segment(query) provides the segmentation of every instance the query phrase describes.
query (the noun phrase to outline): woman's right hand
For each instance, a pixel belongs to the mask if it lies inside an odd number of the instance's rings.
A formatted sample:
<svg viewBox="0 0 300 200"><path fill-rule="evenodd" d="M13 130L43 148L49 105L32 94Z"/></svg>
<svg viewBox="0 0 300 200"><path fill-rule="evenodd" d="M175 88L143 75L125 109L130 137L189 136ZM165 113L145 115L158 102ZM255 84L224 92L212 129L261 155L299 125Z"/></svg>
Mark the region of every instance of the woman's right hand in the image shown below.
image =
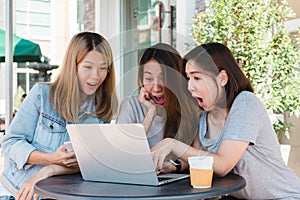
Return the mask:
<svg viewBox="0 0 300 200"><path fill-rule="evenodd" d="M21 200L32 199L37 200L39 197L39 195L35 193L34 192L34 187L37 182L46 178L56 175L67 174L71 174L76 173L80 171L79 168L68 168L58 165L47 165L42 168L32 177L26 181L24 183L18 192L16 198L16 200Z"/></svg>
<svg viewBox="0 0 300 200"><path fill-rule="evenodd" d="M138 99L141 104L146 108L147 112L142 122L143 125L146 133L147 135L149 131L151 126L154 119L157 114L157 108L155 103L153 99L152 99L150 94L146 91L144 87L142 87L140 91L140 93Z"/></svg>
<svg viewBox="0 0 300 200"><path fill-rule="evenodd" d="M151 148L151 151L155 167L158 174L164 172L165 162L165 158L172 152L175 145L176 140L171 138L165 138L157 143L155 146Z"/></svg>
<svg viewBox="0 0 300 200"><path fill-rule="evenodd" d="M152 100L150 92L149 94L143 86L140 91L140 93L138 99L141 104L145 106L147 110L155 110L156 108L156 106L154 100Z"/></svg>

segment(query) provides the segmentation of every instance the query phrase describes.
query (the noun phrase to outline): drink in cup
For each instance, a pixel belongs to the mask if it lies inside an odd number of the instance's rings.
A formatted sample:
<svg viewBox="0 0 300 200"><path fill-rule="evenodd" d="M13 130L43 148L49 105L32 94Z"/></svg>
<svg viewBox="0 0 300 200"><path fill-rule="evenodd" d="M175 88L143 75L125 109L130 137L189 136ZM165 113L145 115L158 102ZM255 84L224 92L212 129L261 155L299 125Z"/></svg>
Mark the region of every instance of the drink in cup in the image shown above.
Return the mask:
<svg viewBox="0 0 300 200"><path fill-rule="evenodd" d="M188 161L190 169L190 178L191 184L193 188L207 188L211 187L213 174L213 167L212 169L213 163L213 156L194 156L188 158Z"/></svg>

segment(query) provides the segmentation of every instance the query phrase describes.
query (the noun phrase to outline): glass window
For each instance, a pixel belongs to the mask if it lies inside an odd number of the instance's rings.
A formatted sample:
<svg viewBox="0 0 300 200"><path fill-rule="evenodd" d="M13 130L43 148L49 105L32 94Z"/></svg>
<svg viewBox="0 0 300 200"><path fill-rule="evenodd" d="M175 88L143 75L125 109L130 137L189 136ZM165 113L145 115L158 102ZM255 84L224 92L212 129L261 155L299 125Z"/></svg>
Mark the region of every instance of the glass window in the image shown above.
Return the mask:
<svg viewBox="0 0 300 200"><path fill-rule="evenodd" d="M17 23L21 23L26 24L27 22L27 12L19 10L17 10L16 13L16 21Z"/></svg>
<svg viewBox="0 0 300 200"><path fill-rule="evenodd" d="M49 26L36 26L32 25L28 27L28 31L31 33L32 37L38 38L37 37L41 38L42 36L44 37L48 37L52 36L49 34L51 33L50 28Z"/></svg>
<svg viewBox="0 0 300 200"><path fill-rule="evenodd" d="M150 2L151 1L139 0L138 6L139 4L138 15L138 24L141 25L147 25L149 24L148 15L148 9L150 5L149 6Z"/></svg>
<svg viewBox="0 0 300 200"><path fill-rule="evenodd" d="M17 10L27 8L27 0L16 0L15 5L15 6Z"/></svg>
<svg viewBox="0 0 300 200"><path fill-rule="evenodd" d="M50 11L50 0L29 0L29 6L32 12L33 11L42 12L49 13Z"/></svg>
<svg viewBox="0 0 300 200"><path fill-rule="evenodd" d="M21 23L15 25L16 29L17 31L18 29L17 34L20 35L26 35L27 33L27 28L26 24L19 24Z"/></svg>
<svg viewBox="0 0 300 200"><path fill-rule="evenodd" d="M22 89L25 93L26 89L26 73L18 73L17 76L17 86L21 88L22 88Z"/></svg>
<svg viewBox="0 0 300 200"><path fill-rule="evenodd" d="M25 91L24 92L28 93L31 88L32 88L35 83L35 77L38 72L38 71L31 69L26 66L26 63L18 63L17 66L17 88L23 88L21 89Z"/></svg>
<svg viewBox="0 0 300 200"><path fill-rule="evenodd" d="M15 7L16 5L16 26L15 24L17 34L20 35L25 38L46 39L50 39L50 31L51 19L50 15L51 1L49 0L16 0Z"/></svg>
<svg viewBox="0 0 300 200"><path fill-rule="evenodd" d="M83 0L77 0L77 23L78 29L80 32L84 30L83 15L83 9L84 7Z"/></svg>
<svg viewBox="0 0 300 200"><path fill-rule="evenodd" d="M28 20L29 24L41 25L46 26L50 26L50 14L48 13L36 13L30 12L29 14L29 18Z"/></svg>
<svg viewBox="0 0 300 200"><path fill-rule="evenodd" d="M50 9L50 5L51 1L49 0L16 0L15 4L16 10L15 19L16 17L16 22L15 26L17 35L18 35L24 38L45 39L50 39L51 35L50 25L51 25ZM37 72L33 71L33 70L26 67L25 63L18 63L16 72L17 72L17 89L28 93L31 88L33 87L34 83L34 76Z"/></svg>

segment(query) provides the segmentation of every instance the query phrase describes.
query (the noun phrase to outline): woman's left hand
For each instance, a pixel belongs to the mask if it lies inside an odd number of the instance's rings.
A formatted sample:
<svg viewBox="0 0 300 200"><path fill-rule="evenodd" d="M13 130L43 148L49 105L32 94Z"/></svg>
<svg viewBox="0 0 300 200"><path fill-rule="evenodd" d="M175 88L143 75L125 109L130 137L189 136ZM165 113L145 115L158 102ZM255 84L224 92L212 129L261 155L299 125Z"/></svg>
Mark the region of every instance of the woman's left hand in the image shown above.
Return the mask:
<svg viewBox="0 0 300 200"><path fill-rule="evenodd" d="M42 177L38 176L34 176L25 182L24 183L21 188L18 192L17 197L16 195L16 200L23 200L32 199L37 200L39 196L38 194L34 193L34 187L35 185L38 181L43 179Z"/></svg>
<svg viewBox="0 0 300 200"><path fill-rule="evenodd" d="M75 152L69 152L68 154L66 147L63 145L61 145L56 151L48 154L49 159L49 163L54 164L60 165L65 167L74 168L78 168L78 164L77 160L75 156Z"/></svg>

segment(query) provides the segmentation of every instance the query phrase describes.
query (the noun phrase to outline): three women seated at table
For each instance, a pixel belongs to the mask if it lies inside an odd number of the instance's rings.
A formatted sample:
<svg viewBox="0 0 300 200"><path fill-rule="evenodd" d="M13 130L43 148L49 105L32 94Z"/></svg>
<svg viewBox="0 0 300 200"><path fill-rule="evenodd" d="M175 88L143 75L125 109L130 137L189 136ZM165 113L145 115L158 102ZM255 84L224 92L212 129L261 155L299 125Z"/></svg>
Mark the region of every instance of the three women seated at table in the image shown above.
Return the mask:
<svg viewBox="0 0 300 200"><path fill-rule="evenodd" d="M143 123L153 155L153 159L158 173L181 171L188 168L187 157L197 155L209 155L214 157L214 163L213 167L215 175L223 176L232 171L243 176L246 180L247 186L243 189L231 195L238 198L261 199L295 199L300 198L300 180L285 164L281 157L279 144L265 108L253 93L253 88L237 64L230 50L224 45L217 43L210 43L201 45L193 49L184 57L184 61L174 48L166 44L157 44L145 50L141 57L138 70L138 86L140 90L139 95L126 98L122 101L116 121L120 123ZM18 199L37 197L33 189L35 183L44 178L58 174L75 173L79 171L74 153L67 153L62 143L69 140L65 127L66 123L108 123L116 112L117 102L115 91L114 66L110 47L106 40L98 34L85 32L75 35L71 41L66 53L61 73L57 80L52 84L38 84L31 90L12 123L2 143L6 161L8 162L2 177L2 181ZM170 157L183 165L181 169L169 163Z"/></svg>

